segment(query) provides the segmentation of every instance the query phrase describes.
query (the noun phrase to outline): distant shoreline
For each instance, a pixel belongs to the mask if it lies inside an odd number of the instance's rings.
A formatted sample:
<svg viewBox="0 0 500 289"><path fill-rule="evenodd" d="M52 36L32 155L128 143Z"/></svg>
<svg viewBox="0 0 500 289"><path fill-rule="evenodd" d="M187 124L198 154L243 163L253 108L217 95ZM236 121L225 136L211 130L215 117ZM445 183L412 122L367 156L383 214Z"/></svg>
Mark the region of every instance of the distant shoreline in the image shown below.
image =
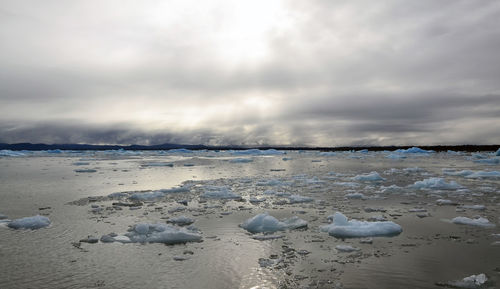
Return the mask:
<svg viewBox="0 0 500 289"><path fill-rule="evenodd" d="M448 150L473 152L480 151L496 151L500 146L499 144L493 145L440 145L418 146L414 145L402 146L352 146L330 147L314 147L292 146L216 146L194 145L170 144L153 145L149 146L141 145L102 145L80 144L40 144L24 143L8 144L0 143L0 150L9 150L18 151L23 150L32 151L55 150L73 150L77 151L90 150L155 150L186 149L191 150L241 150L256 149L265 150L272 149L288 151L296 150L313 151L356 151L360 150L379 151L393 151L399 149L407 149L413 147L418 147L425 150L432 150L437 152L448 151Z"/></svg>

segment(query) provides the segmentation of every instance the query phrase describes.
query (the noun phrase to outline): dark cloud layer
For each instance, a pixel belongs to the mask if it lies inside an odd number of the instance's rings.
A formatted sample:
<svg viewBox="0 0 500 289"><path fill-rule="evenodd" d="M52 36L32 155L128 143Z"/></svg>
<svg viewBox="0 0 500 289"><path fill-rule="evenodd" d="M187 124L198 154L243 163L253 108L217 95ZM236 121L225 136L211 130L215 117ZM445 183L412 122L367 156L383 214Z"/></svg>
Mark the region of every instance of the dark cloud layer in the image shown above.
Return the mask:
<svg viewBox="0 0 500 289"><path fill-rule="evenodd" d="M500 87L500 25L500 3L496 1L264 1L239 2L220 0L215 2L179 1L107 1L98 3L85 1L2 1L0 7L0 142L9 142L155 144L168 142L198 144L368 145L490 143L500 143Z"/></svg>

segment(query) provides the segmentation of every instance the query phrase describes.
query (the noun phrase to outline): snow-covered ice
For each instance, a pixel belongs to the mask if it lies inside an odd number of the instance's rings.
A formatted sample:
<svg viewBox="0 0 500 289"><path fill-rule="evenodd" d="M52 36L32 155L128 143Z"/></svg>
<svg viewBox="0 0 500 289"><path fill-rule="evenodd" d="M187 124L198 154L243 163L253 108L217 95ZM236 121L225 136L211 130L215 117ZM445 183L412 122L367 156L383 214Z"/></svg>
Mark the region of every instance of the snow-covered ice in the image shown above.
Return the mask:
<svg viewBox="0 0 500 289"><path fill-rule="evenodd" d="M330 235L339 238L373 237L374 236L392 236L400 234L402 230L401 226L391 221L377 222L370 222L354 220L349 220L346 216L339 212L336 212L333 216L333 222L328 225L321 226L319 230L326 232Z"/></svg>

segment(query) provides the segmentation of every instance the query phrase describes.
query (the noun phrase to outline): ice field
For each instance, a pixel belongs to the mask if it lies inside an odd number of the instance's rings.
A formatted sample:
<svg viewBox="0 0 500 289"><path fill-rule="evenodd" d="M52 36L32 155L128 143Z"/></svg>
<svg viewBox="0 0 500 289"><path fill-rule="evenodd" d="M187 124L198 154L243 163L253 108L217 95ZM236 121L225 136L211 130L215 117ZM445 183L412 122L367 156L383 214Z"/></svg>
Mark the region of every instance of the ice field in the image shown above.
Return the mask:
<svg viewBox="0 0 500 289"><path fill-rule="evenodd" d="M0 288L440 288L498 288L500 274L500 152L435 152L413 148L406 150L377 152L363 151L336 152L257 150L231 151L190 151L185 149L165 151L0 151Z"/></svg>

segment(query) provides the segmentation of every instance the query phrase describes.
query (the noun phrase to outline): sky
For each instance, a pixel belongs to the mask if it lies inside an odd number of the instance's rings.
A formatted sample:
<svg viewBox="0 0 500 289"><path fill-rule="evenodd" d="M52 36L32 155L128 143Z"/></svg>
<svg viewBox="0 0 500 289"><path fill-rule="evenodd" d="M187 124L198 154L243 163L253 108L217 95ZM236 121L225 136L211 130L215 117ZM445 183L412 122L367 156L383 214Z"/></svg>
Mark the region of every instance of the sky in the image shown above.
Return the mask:
<svg viewBox="0 0 500 289"><path fill-rule="evenodd" d="M330 146L468 144L500 144L500 1L419 0L415 1L252 0L178 1L125 0L17 1L0 0L0 142L123 144L147 144L265 145Z"/></svg>

